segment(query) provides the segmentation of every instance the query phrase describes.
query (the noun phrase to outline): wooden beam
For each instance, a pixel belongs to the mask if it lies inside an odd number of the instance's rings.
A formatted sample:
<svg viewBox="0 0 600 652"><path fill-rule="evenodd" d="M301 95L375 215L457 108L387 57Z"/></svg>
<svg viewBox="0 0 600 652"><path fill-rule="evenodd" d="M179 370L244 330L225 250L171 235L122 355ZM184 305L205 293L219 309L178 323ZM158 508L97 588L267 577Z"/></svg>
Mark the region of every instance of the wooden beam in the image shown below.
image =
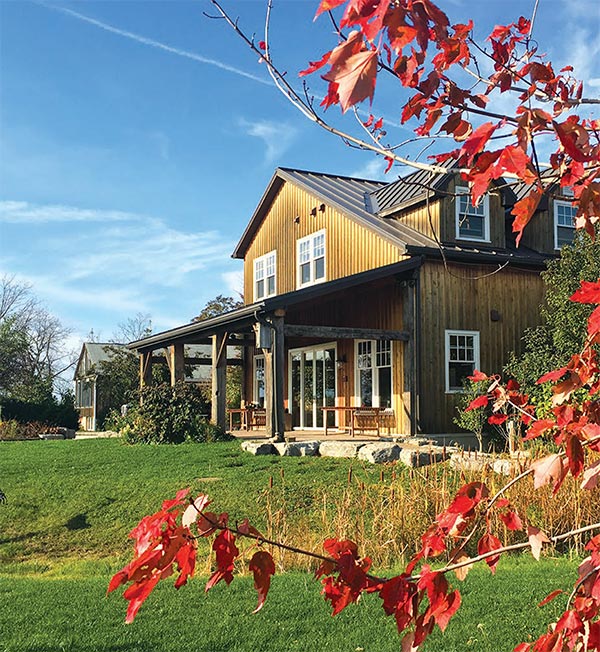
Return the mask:
<svg viewBox="0 0 600 652"><path fill-rule="evenodd" d="M416 315L416 284L414 281L405 284L402 290L402 312L403 326L411 335L403 348L403 392L402 396L403 410L402 429L408 429L411 435L416 435L418 424L417 419L418 411L417 404L418 400L417 393L417 349L414 335L415 331Z"/></svg>
<svg viewBox="0 0 600 652"><path fill-rule="evenodd" d="M184 347L183 343L176 343L168 347L167 356L169 363L171 386L174 386L178 381L182 381L185 379L184 356Z"/></svg>
<svg viewBox="0 0 600 652"><path fill-rule="evenodd" d="M283 326L285 336L308 337L312 338L345 339L391 340L409 341L409 332L405 330L400 331L396 330L389 330L362 328L353 328L333 326L323 326L295 325L287 324Z"/></svg>
<svg viewBox="0 0 600 652"><path fill-rule="evenodd" d="M153 357L151 352L147 352L141 353L139 357L140 361L140 388L151 385L152 383L152 365Z"/></svg>
<svg viewBox="0 0 600 652"><path fill-rule="evenodd" d="M278 315L273 318L274 334L273 377L273 435L282 441L284 441L285 426L284 397L285 352L284 347L284 319L282 314Z"/></svg>
<svg viewBox="0 0 600 652"><path fill-rule="evenodd" d="M212 365L212 361L211 357L202 358L196 357L184 357L184 365L204 366L208 366ZM239 358L227 358L227 366L242 366L242 360ZM167 359L163 356L153 356L151 361L155 364L168 364Z"/></svg>
<svg viewBox="0 0 600 652"><path fill-rule="evenodd" d="M212 387L211 418L212 422L221 427L226 429L226 370L227 364L226 353L227 349L226 345L227 333L222 333L213 336L212 349Z"/></svg>

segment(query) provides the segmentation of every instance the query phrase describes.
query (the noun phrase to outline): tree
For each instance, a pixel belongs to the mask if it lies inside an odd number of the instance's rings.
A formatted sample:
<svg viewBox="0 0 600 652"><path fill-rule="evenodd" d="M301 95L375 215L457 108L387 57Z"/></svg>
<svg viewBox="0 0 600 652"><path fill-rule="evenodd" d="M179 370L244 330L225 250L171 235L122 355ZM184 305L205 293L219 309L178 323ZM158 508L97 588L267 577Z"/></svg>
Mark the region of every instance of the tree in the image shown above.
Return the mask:
<svg viewBox="0 0 600 652"><path fill-rule="evenodd" d="M438 139L445 134L460 144L456 149L432 156L433 164L407 160L386 138L383 120L372 115L363 125L362 138L329 125L316 110L308 87L301 95L271 60L268 37L271 2L267 6L265 40L256 44L216 0L210 2L267 67L276 85L309 119L352 144L384 156L391 167L396 161L435 173L448 171L449 161L457 162L463 180L469 182L473 204L477 204L492 182L501 178L526 184L529 192L513 207L513 228L518 243L544 192L556 187L571 189L578 209L576 226L592 235L600 213L600 123L577 114L585 105L599 102L584 98L582 85L571 76L570 66L558 72L538 52L533 36L533 20L522 17L507 26L497 26L489 36L490 50L472 40L473 23L451 25L445 13L429 0L321 0L316 15L346 6L340 19L330 13L340 43L300 74L307 75L326 68L328 92L321 106L339 105L344 113L366 99L372 100L379 74L387 74L410 94L402 108L401 121L418 120L417 137ZM466 483L422 536L419 547L401 574L385 579L372 575L370 558L360 555L353 541L329 539L324 542L325 554L296 550L317 559L325 597L332 605L334 616L365 593L377 593L387 614L395 617L404 652L417 651L436 625L443 631L460 606L460 592L447 581L450 571L465 573L475 561L484 560L493 573L502 552L529 548L538 559L543 545L600 529L600 522L575 531L549 536L516 512L504 494L511 485L531 476L535 490L550 484L556 494L567 475L580 478L582 490L593 490L600 480L600 463L592 456L600 451L600 366L595 348L600 342L600 280L583 281L570 300L593 307L582 347L564 366L546 373L537 383L552 383L552 414L541 419L519 386L475 371L472 381L484 383L485 392L471 402L469 409L491 406L493 422L499 425L509 418L519 418L525 428L525 441L544 436L551 438L557 452L545 454L493 496L484 482ZM246 521L230 525L227 513L208 512L209 498L182 490L155 514L144 518L131 533L136 542L134 560L111 579L109 592L127 583L128 623L161 577L180 571L175 584L178 589L193 575L198 537L214 537L216 568L206 584L207 590L223 579L229 585L240 551L237 544L245 538L262 545L284 546L276 541L269 541ZM556 652L600 649L600 534L585 544L589 555L579 567L579 574L562 616L535 643L521 643L514 652ZM262 548L250 560L261 609L275 569L270 553ZM496 513L506 529L523 533L526 541L507 547L492 529L491 515ZM538 155L540 141L552 139L551 174L543 174ZM515 97L517 110L508 113L487 104L505 92ZM488 76L475 63L474 53L489 60L493 70ZM432 570L430 563L446 555L447 562ZM469 542L477 545L477 555L467 554ZM484 117L488 121L474 124L472 115ZM562 591L553 591L544 602L557 598ZM579 390L585 390L588 398L582 401Z"/></svg>
<svg viewBox="0 0 600 652"><path fill-rule="evenodd" d="M539 308L543 322L540 326L527 330L523 336L524 350L520 356L513 355L504 370L506 374L515 378L526 392L536 404L550 406L552 394L548 386L537 384L537 380L549 369L558 368L566 365L570 358L581 349L587 336L586 325L593 308L588 305L569 301L569 297L576 291L581 280L592 281L600 278L600 241L592 238L587 233L577 233L572 245L562 247L559 258L549 261L546 271L542 273L546 288L545 303Z"/></svg>
<svg viewBox="0 0 600 652"><path fill-rule="evenodd" d="M61 389L61 375L76 363L75 353L67 347L67 340L71 330L65 327L40 304L33 294L30 286L16 281L14 277L4 276L0 281L0 396L19 398L29 401L47 400L55 389Z"/></svg>
<svg viewBox="0 0 600 652"><path fill-rule="evenodd" d="M218 295L214 298L209 300L198 315L192 319L193 322L202 321L239 308L244 306L244 301L240 298L237 299L230 296Z"/></svg>
<svg viewBox="0 0 600 652"><path fill-rule="evenodd" d="M134 341L148 337L152 332L152 323L150 315L147 313L138 312L134 317L127 318L126 321L119 323L116 330L111 339L112 342L125 344Z"/></svg>

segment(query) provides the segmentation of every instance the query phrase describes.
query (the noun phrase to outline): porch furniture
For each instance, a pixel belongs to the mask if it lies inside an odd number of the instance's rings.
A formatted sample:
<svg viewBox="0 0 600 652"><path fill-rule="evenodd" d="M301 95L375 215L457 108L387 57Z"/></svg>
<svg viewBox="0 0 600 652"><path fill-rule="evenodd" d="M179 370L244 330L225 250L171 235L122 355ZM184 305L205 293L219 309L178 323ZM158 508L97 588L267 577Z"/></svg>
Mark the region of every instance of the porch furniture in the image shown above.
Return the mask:
<svg viewBox="0 0 600 652"><path fill-rule="evenodd" d="M327 421L327 414L330 413L344 415L344 426L337 425L337 429L349 432L351 436L354 436L353 427L353 417L354 411L358 408L347 406L326 406L320 408L323 412L323 420L325 429L324 433L327 437L329 428Z"/></svg>
<svg viewBox="0 0 600 652"><path fill-rule="evenodd" d="M263 408L252 408L246 407L244 408L232 408L228 410L229 418L229 426L232 431L234 427L234 421L237 421L239 430L251 430L254 428L265 428L266 424L266 410Z"/></svg>
<svg viewBox="0 0 600 652"><path fill-rule="evenodd" d="M359 408L355 408L353 414L352 435L359 429L363 434L368 430L375 431L377 437L379 437L383 428L387 428L387 433L390 434L393 427L395 427L395 417L393 409L389 408L369 407L363 407Z"/></svg>

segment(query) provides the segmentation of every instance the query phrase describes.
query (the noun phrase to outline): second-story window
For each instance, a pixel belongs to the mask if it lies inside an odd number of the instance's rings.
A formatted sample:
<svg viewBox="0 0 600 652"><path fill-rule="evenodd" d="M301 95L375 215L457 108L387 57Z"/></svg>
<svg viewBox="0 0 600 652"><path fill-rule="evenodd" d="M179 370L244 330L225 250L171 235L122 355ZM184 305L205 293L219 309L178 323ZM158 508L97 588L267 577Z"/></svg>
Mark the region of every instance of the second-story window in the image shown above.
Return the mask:
<svg viewBox="0 0 600 652"><path fill-rule="evenodd" d="M473 206L469 189L468 187L455 187L456 197L455 201L456 209L456 238L466 240L489 241L489 199L488 195L482 197L478 206Z"/></svg>
<svg viewBox="0 0 600 652"><path fill-rule="evenodd" d="M275 295L276 291L276 250L269 253L254 260L254 301L267 297Z"/></svg>
<svg viewBox="0 0 600 652"><path fill-rule="evenodd" d="M326 261L325 238L325 230L323 230L312 234L297 241L297 285L300 287L317 283L324 281L326 277Z"/></svg>
<svg viewBox="0 0 600 652"><path fill-rule="evenodd" d="M555 243L555 249L559 249L564 245L572 243L574 235L575 227L574 221L577 210L577 206L573 206L570 202L564 201L554 200L554 221Z"/></svg>

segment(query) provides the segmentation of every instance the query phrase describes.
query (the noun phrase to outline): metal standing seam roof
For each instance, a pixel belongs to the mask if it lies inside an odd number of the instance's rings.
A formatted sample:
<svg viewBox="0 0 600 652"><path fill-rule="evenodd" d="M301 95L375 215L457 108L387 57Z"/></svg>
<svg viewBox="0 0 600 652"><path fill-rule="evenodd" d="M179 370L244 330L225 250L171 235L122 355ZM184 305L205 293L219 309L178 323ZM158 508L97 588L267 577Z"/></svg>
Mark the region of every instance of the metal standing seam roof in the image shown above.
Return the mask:
<svg viewBox="0 0 600 652"><path fill-rule="evenodd" d="M408 245L423 246L436 246L432 239L394 220L386 220L378 215L373 200L374 192L390 184L385 182L284 168L278 168L233 253L234 258L243 258L245 253L267 212L269 206L283 182L287 181L302 188L307 192L317 197L327 205L337 209L349 218L377 233L403 249Z"/></svg>

